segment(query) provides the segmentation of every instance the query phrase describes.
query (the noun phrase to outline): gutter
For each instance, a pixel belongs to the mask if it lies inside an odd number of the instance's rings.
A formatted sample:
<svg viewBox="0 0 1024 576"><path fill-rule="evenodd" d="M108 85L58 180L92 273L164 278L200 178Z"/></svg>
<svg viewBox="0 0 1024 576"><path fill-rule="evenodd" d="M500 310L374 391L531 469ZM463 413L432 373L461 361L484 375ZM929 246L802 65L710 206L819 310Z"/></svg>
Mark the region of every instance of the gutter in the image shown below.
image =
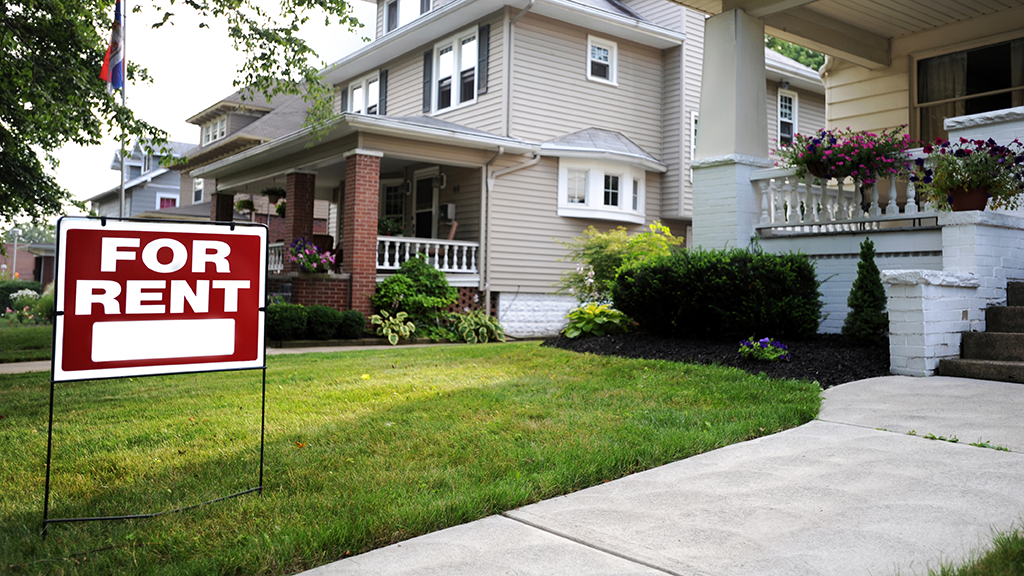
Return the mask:
<svg viewBox="0 0 1024 576"><path fill-rule="evenodd" d="M490 239L488 234L490 210L489 198L491 188L490 169L493 164L505 151L504 146L499 146L498 150L494 156L484 165L482 175L484 180L483 185L484 191L481 204L481 238L484 242L481 266L483 270L480 288L483 289L485 301L485 313L489 316L491 312L491 304L489 282L489 255Z"/></svg>

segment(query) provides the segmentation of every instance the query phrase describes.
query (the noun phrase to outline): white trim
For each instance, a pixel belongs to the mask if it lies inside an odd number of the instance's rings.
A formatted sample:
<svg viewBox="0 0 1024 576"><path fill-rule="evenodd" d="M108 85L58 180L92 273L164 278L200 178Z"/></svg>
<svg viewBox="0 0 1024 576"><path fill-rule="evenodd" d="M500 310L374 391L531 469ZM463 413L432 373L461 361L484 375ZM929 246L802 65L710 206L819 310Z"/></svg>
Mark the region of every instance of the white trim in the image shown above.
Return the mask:
<svg viewBox="0 0 1024 576"><path fill-rule="evenodd" d="M690 130L689 153L689 182L693 184L693 166L696 159L696 141L699 116L699 110L690 110Z"/></svg>
<svg viewBox="0 0 1024 576"><path fill-rule="evenodd" d="M588 35L588 39L586 53L586 76L588 80L617 86L617 73L618 69L617 60L618 54L617 43L609 40L591 35ZM608 77L606 78L592 74L592 66L595 62L607 64L608 68ZM602 50L606 53L607 58L606 62L599 58L594 59L594 48Z"/></svg>
<svg viewBox="0 0 1024 576"><path fill-rule="evenodd" d="M342 111L368 115L379 115L379 108L371 113L368 111L371 106L379 106L380 88L380 73L378 69L373 72L351 82L345 89L348 92L347 101L348 110ZM372 102L370 99L370 84L375 81L377 85L377 100ZM361 88L362 92L360 100L361 110L355 110L356 99L354 91Z"/></svg>
<svg viewBox="0 0 1024 576"><path fill-rule="evenodd" d="M431 103L432 115L440 115L459 108L473 104L477 101L477 89L479 85L479 52L480 48L479 27L473 26L434 44L432 58ZM471 59L473 74L473 81L472 98L465 100L460 100L461 92L461 76L463 71L470 69L461 67L463 59L463 47L470 38L475 45L475 50ZM449 88L449 105L443 109L439 108L439 84L441 77L441 50L448 48L452 58Z"/></svg>
<svg viewBox="0 0 1024 576"><path fill-rule="evenodd" d="M173 207L178 207L180 204L180 193L176 191L172 193L168 192L157 192L155 200L155 209L157 210L161 209L160 203L162 199L173 199L175 203Z"/></svg>
<svg viewBox="0 0 1024 576"><path fill-rule="evenodd" d="M798 123L799 119L798 106L798 95L796 92L779 88L777 91L776 106L776 132L778 144L782 146L782 124L784 120L782 116L782 98L785 97L791 98L792 102L791 108L792 110L792 130L790 135L791 139L795 139L795 135L799 132Z"/></svg>

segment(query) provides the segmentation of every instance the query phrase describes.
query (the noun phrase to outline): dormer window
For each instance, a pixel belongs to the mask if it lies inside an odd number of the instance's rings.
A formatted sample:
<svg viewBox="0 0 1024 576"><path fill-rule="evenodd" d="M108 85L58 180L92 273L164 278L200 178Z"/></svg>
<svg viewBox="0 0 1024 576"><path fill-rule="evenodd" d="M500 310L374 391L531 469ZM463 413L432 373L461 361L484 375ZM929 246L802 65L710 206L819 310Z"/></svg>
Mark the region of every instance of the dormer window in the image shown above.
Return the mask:
<svg viewBox="0 0 1024 576"><path fill-rule="evenodd" d="M202 138L203 146L226 136L226 129L227 115L218 118L204 125L202 129Z"/></svg>
<svg viewBox="0 0 1024 576"><path fill-rule="evenodd" d="M410 23L424 14L430 11L430 0L390 0L385 4L384 13L384 33L386 34Z"/></svg>

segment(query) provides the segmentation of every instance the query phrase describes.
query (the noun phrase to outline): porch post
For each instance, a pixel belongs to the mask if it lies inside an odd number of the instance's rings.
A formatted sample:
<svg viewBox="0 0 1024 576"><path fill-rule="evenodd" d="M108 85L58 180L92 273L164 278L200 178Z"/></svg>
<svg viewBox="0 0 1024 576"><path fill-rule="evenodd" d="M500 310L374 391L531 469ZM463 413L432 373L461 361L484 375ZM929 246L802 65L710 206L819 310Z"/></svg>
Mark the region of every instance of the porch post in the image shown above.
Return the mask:
<svg viewBox="0 0 1024 576"><path fill-rule="evenodd" d="M700 109L696 156L693 166L693 244L707 249L745 247L750 241L760 214L758 196L749 179L750 172L773 165L768 158L765 61L764 56L764 22L734 8L706 20L705 30Z"/></svg>
<svg viewBox="0 0 1024 576"><path fill-rule="evenodd" d="M350 275L352 299L352 309L360 311L368 318L374 312L370 299L376 288L377 242L377 227L379 196L379 177L381 152L359 149L355 149L346 153L346 173L343 212L342 253L342 271Z"/></svg>
<svg viewBox="0 0 1024 576"><path fill-rule="evenodd" d="M214 192L211 196L210 217L212 221L232 221L234 210L234 193L218 193Z"/></svg>
<svg viewBox="0 0 1024 576"><path fill-rule="evenodd" d="M314 212L315 174L298 172L291 172L286 175L286 203L284 223L284 242L286 247L299 238L305 238L312 241ZM284 266L284 273L299 272L298 264L292 262L286 256Z"/></svg>

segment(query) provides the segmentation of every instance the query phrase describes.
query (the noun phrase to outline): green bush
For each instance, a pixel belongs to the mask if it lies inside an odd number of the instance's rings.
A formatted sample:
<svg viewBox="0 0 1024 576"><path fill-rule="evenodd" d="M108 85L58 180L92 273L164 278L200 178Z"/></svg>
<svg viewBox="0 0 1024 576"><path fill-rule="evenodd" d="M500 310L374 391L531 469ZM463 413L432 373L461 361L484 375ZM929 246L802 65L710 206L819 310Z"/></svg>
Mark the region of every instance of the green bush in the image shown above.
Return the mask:
<svg viewBox="0 0 1024 576"><path fill-rule="evenodd" d="M344 339L358 339L365 333L366 323L366 319L364 315L357 310L341 311L341 319L336 333L336 337Z"/></svg>
<svg viewBox="0 0 1024 576"><path fill-rule="evenodd" d="M659 335L728 338L744 337L754 333L799 339L816 333L820 322L822 302L813 262L803 254L767 254L756 251L735 249L727 251L687 250L624 268L613 287L614 306L636 321L642 329Z"/></svg>
<svg viewBox="0 0 1024 576"><path fill-rule="evenodd" d="M887 335L889 323L886 311L887 299L878 268L874 261L875 254L874 243L866 237L860 246L860 260L858 264L858 273L848 297L847 304L851 310L846 317L842 329L843 334L868 343L881 343Z"/></svg>
<svg viewBox="0 0 1024 576"><path fill-rule="evenodd" d="M342 312L328 306L316 305L305 306L306 312L305 339L324 340L334 338L342 321Z"/></svg>
<svg viewBox="0 0 1024 576"><path fill-rule="evenodd" d="M426 262L422 256L417 256L403 263L398 272L377 285L377 293L371 298L376 311L406 312L410 321L417 325L417 334L430 338L445 337L448 331L444 328L444 311L457 301L458 291L449 285L444 274Z"/></svg>
<svg viewBox="0 0 1024 576"><path fill-rule="evenodd" d="M39 316L47 323L53 324L55 313L54 283L50 283L40 296L36 303L36 310Z"/></svg>
<svg viewBox="0 0 1024 576"><path fill-rule="evenodd" d="M5 280L0 282L0 311L6 310L6 308L13 308L13 304L10 298L11 294L24 289L30 289L38 293L42 292L42 287L40 283L36 281Z"/></svg>
<svg viewBox="0 0 1024 576"><path fill-rule="evenodd" d="M301 339L305 336L307 317L306 309L301 304L272 304L267 307L267 337L271 340L277 341Z"/></svg>
<svg viewBox="0 0 1024 576"><path fill-rule="evenodd" d="M616 334L627 332L632 321L623 313L612 308L607 304L591 303L571 310L568 315L569 323L563 331L566 337L570 338L594 336L602 336L608 334Z"/></svg>

